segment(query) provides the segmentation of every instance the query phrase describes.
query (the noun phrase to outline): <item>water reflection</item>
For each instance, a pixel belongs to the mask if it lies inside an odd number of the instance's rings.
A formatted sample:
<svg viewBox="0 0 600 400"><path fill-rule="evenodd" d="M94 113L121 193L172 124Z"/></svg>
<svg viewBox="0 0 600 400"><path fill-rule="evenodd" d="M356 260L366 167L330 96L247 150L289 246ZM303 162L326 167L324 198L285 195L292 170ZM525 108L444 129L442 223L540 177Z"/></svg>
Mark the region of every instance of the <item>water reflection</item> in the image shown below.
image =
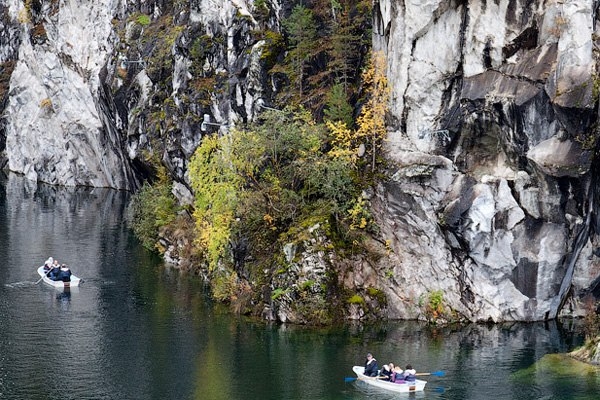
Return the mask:
<svg viewBox="0 0 600 400"><path fill-rule="evenodd" d="M60 292L56 294L56 299L58 302L67 304L70 302L71 298L71 290L67 288L63 289L58 291Z"/></svg>
<svg viewBox="0 0 600 400"><path fill-rule="evenodd" d="M10 259L12 267L0 279L3 284L23 281L25 277L31 277L31 269L42 264L49 255L62 262L71 266L75 274L81 277L96 277L106 269L99 267L110 262L108 249L119 249L118 242L126 239L129 232L122 230L128 193L113 190L96 188L63 188L32 182L15 175L11 174L1 178L0 210L3 210L0 221L7 229L2 230L0 237L6 246L4 259Z"/></svg>

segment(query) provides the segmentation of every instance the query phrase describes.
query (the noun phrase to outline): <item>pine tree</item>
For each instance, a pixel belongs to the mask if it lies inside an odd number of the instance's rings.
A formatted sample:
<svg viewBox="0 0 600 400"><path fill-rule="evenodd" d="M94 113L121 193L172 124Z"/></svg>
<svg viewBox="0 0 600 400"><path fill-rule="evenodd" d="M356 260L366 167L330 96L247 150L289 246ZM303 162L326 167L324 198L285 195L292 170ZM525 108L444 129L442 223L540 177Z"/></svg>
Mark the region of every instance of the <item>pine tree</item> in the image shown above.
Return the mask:
<svg viewBox="0 0 600 400"><path fill-rule="evenodd" d="M332 87L327 96L326 101L326 107L324 111L326 121L333 121L331 122L339 121L344 122L347 127L351 128L353 124L353 110L346 96L346 93L342 84L337 84Z"/></svg>
<svg viewBox="0 0 600 400"><path fill-rule="evenodd" d="M287 97L291 97L295 102L303 105L314 113L315 117L320 120L333 85L340 83L343 87L346 99L351 103L355 100L355 88L358 83L363 63L370 44L370 30L371 1L365 0L313 0L294 7L290 15L283 23L287 41L287 53L283 63L275 66L269 71L274 74L281 73L285 75L291 87L287 92Z"/></svg>
<svg viewBox="0 0 600 400"><path fill-rule="evenodd" d="M370 27L371 3L363 0L332 0L332 12L333 16L331 24L331 34L327 41L330 43L328 69L335 77L335 81L342 84L347 96L349 92L349 84L356 82L361 61L362 56L364 56L364 48L370 47Z"/></svg>
<svg viewBox="0 0 600 400"><path fill-rule="evenodd" d="M314 54L317 36L317 27L312 11L302 5L296 5L292 11L291 15L282 23L287 33L290 47L286 58L286 62L289 67L288 72L293 89L297 92L299 99L303 94L303 82L305 78L305 69L311 58Z"/></svg>

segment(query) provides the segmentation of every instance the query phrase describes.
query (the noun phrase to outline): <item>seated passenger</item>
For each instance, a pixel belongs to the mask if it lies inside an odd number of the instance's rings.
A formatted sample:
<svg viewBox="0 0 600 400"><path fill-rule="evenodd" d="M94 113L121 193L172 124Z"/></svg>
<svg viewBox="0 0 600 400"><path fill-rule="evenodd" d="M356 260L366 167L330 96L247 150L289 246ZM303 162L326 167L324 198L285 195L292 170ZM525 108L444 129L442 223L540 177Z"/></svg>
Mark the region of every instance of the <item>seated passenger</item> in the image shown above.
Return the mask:
<svg viewBox="0 0 600 400"><path fill-rule="evenodd" d="M379 373L378 379L383 380L390 380L390 378L392 371L389 365L385 363Z"/></svg>
<svg viewBox="0 0 600 400"><path fill-rule="evenodd" d="M392 383L395 379L394 372L395 364L391 362L388 364L389 370L389 377L387 380L391 381Z"/></svg>
<svg viewBox="0 0 600 400"><path fill-rule="evenodd" d="M50 270L52 266L53 262L53 258L51 257L49 257L44 263L44 271L46 272Z"/></svg>
<svg viewBox="0 0 600 400"><path fill-rule="evenodd" d="M60 268L60 270L57 281L58 280L62 280L64 282L70 282L71 278L71 272L69 268L66 264L62 264Z"/></svg>
<svg viewBox="0 0 600 400"><path fill-rule="evenodd" d="M399 384L401 383L405 383L403 374L403 370L398 366L395 366L393 376L394 382Z"/></svg>
<svg viewBox="0 0 600 400"><path fill-rule="evenodd" d="M378 365L376 359L372 356L371 352L367 354L367 359L365 363L364 371L364 375L373 377L377 376L378 372Z"/></svg>
<svg viewBox="0 0 600 400"><path fill-rule="evenodd" d="M407 365L403 374L404 380L408 382L415 382L416 378L416 370L414 370L410 364L408 365Z"/></svg>
<svg viewBox="0 0 600 400"><path fill-rule="evenodd" d="M382 370L380 372L380 380L385 380L393 382L394 380L394 370L395 366L394 363L390 362L389 364L383 366Z"/></svg>
<svg viewBox="0 0 600 400"><path fill-rule="evenodd" d="M48 272L48 277L52 280L58 280L58 277L60 273L60 267L57 260L54 260L52 267L49 273Z"/></svg>

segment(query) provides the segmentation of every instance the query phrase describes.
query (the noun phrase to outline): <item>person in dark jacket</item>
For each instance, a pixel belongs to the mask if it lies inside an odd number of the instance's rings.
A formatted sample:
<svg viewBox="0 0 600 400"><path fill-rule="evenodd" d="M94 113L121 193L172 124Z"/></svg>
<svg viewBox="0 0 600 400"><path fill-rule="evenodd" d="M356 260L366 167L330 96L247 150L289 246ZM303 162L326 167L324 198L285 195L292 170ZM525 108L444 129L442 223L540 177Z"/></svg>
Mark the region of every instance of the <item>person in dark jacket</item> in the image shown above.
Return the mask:
<svg viewBox="0 0 600 400"><path fill-rule="evenodd" d="M66 264L62 264L60 268L60 271L58 275L58 279L56 280L61 280L64 282L70 282L71 272L69 268Z"/></svg>
<svg viewBox="0 0 600 400"><path fill-rule="evenodd" d="M49 273L48 272L48 277L52 280L57 281L55 280L59 280L60 271L60 267L58 261L56 260L53 261L52 267Z"/></svg>
<svg viewBox="0 0 600 400"><path fill-rule="evenodd" d="M389 364L384 365L380 372L380 378L381 380L394 381L394 370L395 366L394 364L390 362Z"/></svg>
<svg viewBox="0 0 600 400"><path fill-rule="evenodd" d="M371 353L368 353L367 356L364 369L364 375L374 377L378 375L378 365L376 360L372 355Z"/></svg>

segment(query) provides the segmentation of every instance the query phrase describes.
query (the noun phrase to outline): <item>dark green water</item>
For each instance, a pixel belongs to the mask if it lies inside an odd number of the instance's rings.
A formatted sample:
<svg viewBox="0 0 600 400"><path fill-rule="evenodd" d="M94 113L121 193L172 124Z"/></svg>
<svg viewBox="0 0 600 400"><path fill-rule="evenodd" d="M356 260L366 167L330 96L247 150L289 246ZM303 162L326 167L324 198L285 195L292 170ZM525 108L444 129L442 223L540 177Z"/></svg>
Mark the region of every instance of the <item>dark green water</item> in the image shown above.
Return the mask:
<svg viewBox="0 0 600 400"><path fill-rule="evenodd" d="M12 176L8 179L0 178L0 306L0 399L355 399L599 399L600 373L570 372L574 367L563 358L548 360L547 354L569 351L582 341L578 328L567 324L516 324L496 326L474 326L434 331L414 322L383 323L378 325L350 324L330 330L268 324L230 315L224 307L211 304L198 280L182 277L161 265L160 260L144 251L128 231L124 221L127 194L108 190L68 189L40 185ZM352 376L351 365L361 364L367 351L373 352L380 362L412 363L420 372L445 370L445 377L430 377L425 393L392 395L343 379ZM35 268L50 255L71 265L74 273L86 280L79 289L63 292L36 282Z"/></svg>

